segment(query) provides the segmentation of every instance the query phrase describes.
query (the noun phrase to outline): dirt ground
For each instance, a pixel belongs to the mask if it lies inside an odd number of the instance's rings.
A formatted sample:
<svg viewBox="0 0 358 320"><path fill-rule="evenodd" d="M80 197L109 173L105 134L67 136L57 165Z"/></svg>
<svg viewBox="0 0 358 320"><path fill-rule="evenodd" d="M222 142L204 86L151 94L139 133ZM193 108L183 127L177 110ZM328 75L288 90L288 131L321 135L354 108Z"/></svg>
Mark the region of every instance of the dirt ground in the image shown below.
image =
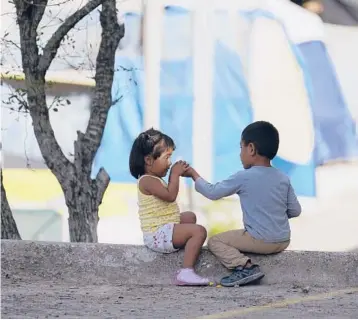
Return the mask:
<svg viewBox="0 0 358 320"><path fill-rule="evenodd" d="M358 288L339 288L307 287L303 288L297 285L284 286L268 285L259 285L237 288L189 288L170 286L123 286L114 284L108 285L88 285L72 284L61 282L33 282L29 279L14 280L2 278L1 318L196 318L201 317L210 318L358 318Z"/></svg>

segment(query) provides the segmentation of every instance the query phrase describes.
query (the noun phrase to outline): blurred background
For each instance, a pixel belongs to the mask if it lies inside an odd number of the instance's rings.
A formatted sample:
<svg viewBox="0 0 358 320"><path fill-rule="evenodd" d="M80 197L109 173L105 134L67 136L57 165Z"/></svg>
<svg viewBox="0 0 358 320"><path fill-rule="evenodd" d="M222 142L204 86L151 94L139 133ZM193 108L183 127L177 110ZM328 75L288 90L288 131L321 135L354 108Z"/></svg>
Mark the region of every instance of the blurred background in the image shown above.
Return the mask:
<svg viewBox="0 0 358 320"><path fill-rule="evenodd" d="M104 135L94 163L93 176L103 165L112 178L100 209L99 242L142 244L137 211L136 181L129 175L128 158L132 142L141 131L153 126L172 136L177 146L174 159L186 159L208 180L216 182L241 169L239 146L241 131L250 121L269 120L279 129L281 141L279 152L273 164L289 175L303 207L303 214L292 222L292 242L289 249L344 251L358 248L357 226L358 222L358 89L358 1L350 0L299 1L279 0L194 0L168 0L148 1L125 0L117 2L119 17L125 24L126 32L117 51L116 70L113 86L113 99L118 101L110 110ZM44 163L33 133L31 119L26 113L17 111L16 102L6 103L14 92L24 87L14 10L11 3L3 3L2 8L1 135L4 182L9 202L23 239L68 241L67 210L60 186ZM60 145L69 159L73 158L73 144L77 130L85 130L89 116L95 63L101 32L97 11L78 24L60 48L47 76L52 83L47 92L48 106L58 99L72 103L61 104L51 112L51 122ZM190 181L183 179L179 199L181 209L194 211L203 225L207 226L210 235L242 226L239 198L233 197L214 202L204 199L195 192ZM47 10L41 26L40 44L45 42L63 20L81 5L81 1L75 0Z"/></svg>

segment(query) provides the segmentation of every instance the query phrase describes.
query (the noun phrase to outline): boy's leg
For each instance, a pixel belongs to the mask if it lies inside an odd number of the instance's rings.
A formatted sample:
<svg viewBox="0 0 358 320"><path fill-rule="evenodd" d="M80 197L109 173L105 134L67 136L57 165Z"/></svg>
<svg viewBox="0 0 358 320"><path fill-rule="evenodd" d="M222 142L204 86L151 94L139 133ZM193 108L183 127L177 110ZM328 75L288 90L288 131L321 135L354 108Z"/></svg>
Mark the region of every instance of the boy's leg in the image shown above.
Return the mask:
<svg viewBox="0 0 358 320"><path fill-rule="evenodd" d="M230 231L218 234L210 238L208 242L208 246L210 250L219 260L223 265L229 269L234 269L239 266L244 266L251 260L241 252L245 252L261 254L269 254L281 252L287 248L289 244L289 241L281 243L266 243L250 236L248 232L244 230L232 230Z"/></svg>
<svg viewBox="0 0 358 320"><path fill-rule="evenodd" d="M229 269L234 269L239 266L244 266L250 259L247 257L238 250L238 248L242 243L242 239L244 230L232 230L222 233L220 233L212 237L208 241L208 246L209 250L213 253L224 266Z"/></svg>
<svg viewBox="0 0 358 320"><path fill-rule="evenodd" d="M250 259L239 251L263 254L268 254L280 252L287 248L289 241L282 243L266 243L252 237L244 230L234 230L219 234L209 239L208 244L209 248L225 267L235 270L231 275L222 279L220 284L227 286L244 285L260 279L265 276L257 265L252 265Z"/></svg>

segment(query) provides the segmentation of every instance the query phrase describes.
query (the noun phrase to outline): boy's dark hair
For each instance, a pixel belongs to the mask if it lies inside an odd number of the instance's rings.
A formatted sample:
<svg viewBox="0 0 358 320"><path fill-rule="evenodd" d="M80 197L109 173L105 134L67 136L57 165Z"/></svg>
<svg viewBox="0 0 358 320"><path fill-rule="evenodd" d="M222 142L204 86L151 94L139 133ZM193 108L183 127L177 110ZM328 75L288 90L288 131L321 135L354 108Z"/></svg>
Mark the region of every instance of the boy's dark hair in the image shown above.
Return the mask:
<svg viewBox="0 0 358 320"><path fill-rule="evenodd" d="M252 143L255 147L258 154L271 160L275 157L278 151L279 143L279 135L278 131L271 123L264 121L257 121L249 125L243 130L241 138L245 145Z"/></svg>
<svg viewBox="0 0 358 320"><path fill-rule="evenodd" d="M132 176L137 179L141 176L145 174L145 156L152 155L153 159L156 159L168 148L175 150L175 145L173 140L169 136L164 134L158 130L152 128L140 134L135 140L132 146L129 159L129 168Z"/></svg>

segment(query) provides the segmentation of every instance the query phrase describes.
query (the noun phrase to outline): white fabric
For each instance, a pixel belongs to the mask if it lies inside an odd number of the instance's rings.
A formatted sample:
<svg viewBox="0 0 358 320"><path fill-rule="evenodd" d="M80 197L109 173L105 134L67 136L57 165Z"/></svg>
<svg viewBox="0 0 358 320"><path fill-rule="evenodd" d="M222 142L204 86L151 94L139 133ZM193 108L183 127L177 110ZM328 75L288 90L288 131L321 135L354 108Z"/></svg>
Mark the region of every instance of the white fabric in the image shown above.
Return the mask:
<svg viewBox="0 0 358 320"><path fill-rule="evenodd" d="M161 253L172 253L178 251L179 249L174 248L172 240L174 228L174 223L170 223L163 226L159 228L159 229L152 233L145 233L143 236L144 245L148 247L150 249L156 252Z"/></svg>

